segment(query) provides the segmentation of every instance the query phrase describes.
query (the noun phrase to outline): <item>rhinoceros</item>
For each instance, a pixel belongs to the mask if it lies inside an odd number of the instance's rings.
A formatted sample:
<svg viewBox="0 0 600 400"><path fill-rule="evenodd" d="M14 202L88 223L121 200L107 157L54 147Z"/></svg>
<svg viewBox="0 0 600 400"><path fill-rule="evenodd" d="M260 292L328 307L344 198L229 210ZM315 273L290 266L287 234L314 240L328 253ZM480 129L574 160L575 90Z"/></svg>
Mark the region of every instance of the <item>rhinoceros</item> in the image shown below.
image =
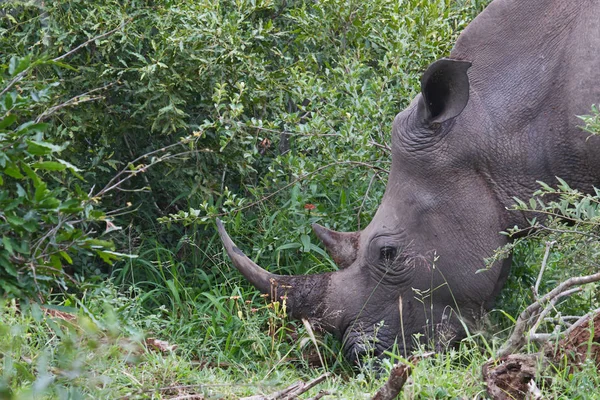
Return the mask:
<svg viewBox="0 0 600 400"><path fill-rule="evenodd" d="M528 199L539 188L538 181L554 184L558 176L585 193L600 185L600 139L583 132L578 115L589 114L591 105L600 101L600 2L596 0L495 0L463 30L449 56L432 63L421 76L421 91L393 121L391 138L392 164L384 196L370 225L358 232L336 232L315 224L314 231L339 267L339 271L303 276L286 276L271 274L250 260L234 245L220 221L216 221L223 244L235 267L260 291L276 296L287 295L287 305L293 317L310 319L342 340L345 357L354 362L366 353L380 355L395 344L401 353L410 352L419 337L440 345L460 340L469 326L492 306L509 273L510 259L500 260L485 268L485 260L511 239L499 233L516 225L527 226L527 215L511 210L515 198Z"/></svg>

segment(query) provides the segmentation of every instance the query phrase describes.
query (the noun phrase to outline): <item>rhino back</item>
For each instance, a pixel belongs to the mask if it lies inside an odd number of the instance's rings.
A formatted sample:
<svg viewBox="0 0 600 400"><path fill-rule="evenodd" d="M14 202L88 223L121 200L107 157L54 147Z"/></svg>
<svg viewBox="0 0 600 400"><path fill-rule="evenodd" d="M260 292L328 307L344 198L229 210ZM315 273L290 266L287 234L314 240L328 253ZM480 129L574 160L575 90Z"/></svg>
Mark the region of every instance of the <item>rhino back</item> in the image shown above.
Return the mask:
<svg viewBox="0 0 600 400"><path fill-rule="evenodd" d="M477 135L478 148L486 149L480 157L485 159L484 173L497 192L497 196L505 206L511 205L513 196L528 197L537 187L537 179L552 183L557 175L584 190L590 190L592 185L600 186L600 138L592 138L580 129L581 121L576 115L590 114L590 105L600 103L600 1L527 0L495 0L461 34L451 54L451 58L472 61L472 68L468 71L471 91L468 109L461 117L465 126L477 115L479 120L487 121L486 129L468 133Z"/></svg>

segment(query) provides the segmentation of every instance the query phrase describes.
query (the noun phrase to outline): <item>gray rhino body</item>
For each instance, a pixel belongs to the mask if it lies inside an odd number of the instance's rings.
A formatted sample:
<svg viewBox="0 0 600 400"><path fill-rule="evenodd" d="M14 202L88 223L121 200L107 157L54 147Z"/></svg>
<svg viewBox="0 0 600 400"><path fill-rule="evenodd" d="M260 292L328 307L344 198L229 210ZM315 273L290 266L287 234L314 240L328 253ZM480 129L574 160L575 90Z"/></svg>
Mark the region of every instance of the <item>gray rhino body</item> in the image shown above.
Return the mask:
<svg viewBox="0 0 600 400"><path fill-rule="evenodd" d="M384 197L371 223L361 232L341 233L316 225L314 230L341 269L335 272L305 276L271 275L249 260L231 241L219 221L218 226L227 251L236 267L261 291L278 296L287 294L292 317L312 319L343 340L346 356L352 360L369 350L379 355L395 343L407 353L414 344L413 334L441 343L455 341L464 335L463 323L468 325L493 303L509 272L510 260L498 262L485 272L477 273L495 250L509 241L501 232L516 225L528 226L524 215L510 210L516 197L527 200L538 187L538 179L553 185L560 176L574 188L587 192L600 185L600 137L590 137L578 127L582 124L577 115L589 114L590 105L600 103L600 2L596 0L495 0L463 31L449 57L433 63L423 75L421 93L394 119L392 135L392 166Z"/></svg>

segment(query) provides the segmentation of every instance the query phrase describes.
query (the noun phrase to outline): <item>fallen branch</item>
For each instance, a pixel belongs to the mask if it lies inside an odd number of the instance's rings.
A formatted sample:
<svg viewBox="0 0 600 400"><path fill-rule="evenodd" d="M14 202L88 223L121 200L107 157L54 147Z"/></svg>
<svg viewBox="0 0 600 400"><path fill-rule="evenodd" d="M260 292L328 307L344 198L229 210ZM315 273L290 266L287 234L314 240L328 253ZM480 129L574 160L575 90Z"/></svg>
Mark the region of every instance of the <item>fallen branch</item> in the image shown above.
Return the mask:
<svg viewBox="0 0 600 400"><path fill-rule="evenodd" d="M560 340L547 340L540 352L532 354L511 354L486 362L482 367L482 373L488 394L493 400L507 400L540 399L544 397L538 387L547 386L551 384L550 374L557 369L556 367L548 368L552 365L559 366L560 370L566 367L568 372L572 373L581 367L585 362L590 360L594 362L596 368L600 369L600 309L596 309L582 317L566 331L561 333L562 337ZM556 338L557 335L547 334L550 339Z"/></svg>
<svg viewBox="0 0 600 400"><path fill-rule="evenodd" d="M543 274L547 265L547 263L551 248L556 242L557 241L547 241L546 244L545 251L542 262L539 274L533 289L535 297L538 298L539 296L539 286L541 282Z"/></svg>
<svg viewBox="0 0 600 400"><path fill-rule="evenodd" d="M324 390L322 390L314 397L307 400L318 400L324 397L324 396L331 395L331 392Z"/></svg>
<svg viewBox="0 0 600 400"><path fill-rule="evenodd" d="M328 372L316 378L307 383L300 381L293 384L284 389L274 393L270 395L258 395L242 398L239 400L289 400L296 399L300 395L308 391L329 377L332 374ZM319 393L326 393L319 396L319 395L314 399L319 399L328 393L323 391Z"/></svg>
<svg viewBox="0 0 600 400"><path fill-rule="evenodd" d="M374 400L393 400L399 395L404 385L408 379L412 371L412 366L405 364L395 364L390 373L390 376L386 382L371 399Z"/></svg>
<svg viewBox="0 0 600 400"><path fill-rule="evenodd" d="M563 337L565 332L555 332L551 334L537 334L536 330L540 323L553 308L558 300L580 290L579 286L594 282L600 281L600 272L592 275L570 278L563 282L554 289L538 299L524 310L518 317L515 327L510 337L500 349L497 354L499 358L507 356L518 351L524 346L528 339L533 339L539 341L546 341L553 338Z"/></svg>
<svg viewBox="0 0 600 400"><path fill-rule="evenodd" d="M564 337L558 341L548 341L544 346L543 351L545 356L553 363L562 364L565 360L571 369L578 367L588 359L593 360L596 367L600 369L600 330L600 307L582 317L576 322L564 333Z"/></svg>

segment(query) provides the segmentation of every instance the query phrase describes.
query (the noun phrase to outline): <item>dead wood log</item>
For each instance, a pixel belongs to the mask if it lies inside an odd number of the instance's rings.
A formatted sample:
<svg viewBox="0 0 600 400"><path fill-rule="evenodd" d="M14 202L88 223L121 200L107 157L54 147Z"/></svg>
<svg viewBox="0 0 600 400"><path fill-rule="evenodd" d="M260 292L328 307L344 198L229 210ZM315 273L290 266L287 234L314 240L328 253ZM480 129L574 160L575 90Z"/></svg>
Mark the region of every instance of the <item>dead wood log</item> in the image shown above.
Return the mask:
<svg viewBox="0 0 600 400"><path fill-rule="evenodd" d="M483 378L489 395L493 400L503 400L539 399L543 396L537 386L551 385L551 378L547 378L541 381L539 377L545 373L551 373L550 365L558 365L560 369L567 367L571 373L580 368L585 361L590 359L594 361L596 368L600 371L600 310L594 310L581 318L562 334L560 339L550 340L544 343L541 352L533 354L509 354L487 362L482 367Z"/></svg>
<svg viewBox="0 0 600 400"><path fill-rule="evenodd" d="M544 361L543 355L538 354L512 354L495 360L491 360L485 363L482 368L483 377L489 396L495 400L509 400L531 398L536 398L538 390L535 381L539 363Z"/></svg>
<svg viewBox="0 0 600 400"><path fill-rule="evenodd" d="M545 357L555 364L563 365L567 365L571 371L580 367L586 360L591 359L598 370L600 370L600 312L597 310L580 319L570 327L564 337L558 341L549 341L545 343L543 350Z"/></svg>

